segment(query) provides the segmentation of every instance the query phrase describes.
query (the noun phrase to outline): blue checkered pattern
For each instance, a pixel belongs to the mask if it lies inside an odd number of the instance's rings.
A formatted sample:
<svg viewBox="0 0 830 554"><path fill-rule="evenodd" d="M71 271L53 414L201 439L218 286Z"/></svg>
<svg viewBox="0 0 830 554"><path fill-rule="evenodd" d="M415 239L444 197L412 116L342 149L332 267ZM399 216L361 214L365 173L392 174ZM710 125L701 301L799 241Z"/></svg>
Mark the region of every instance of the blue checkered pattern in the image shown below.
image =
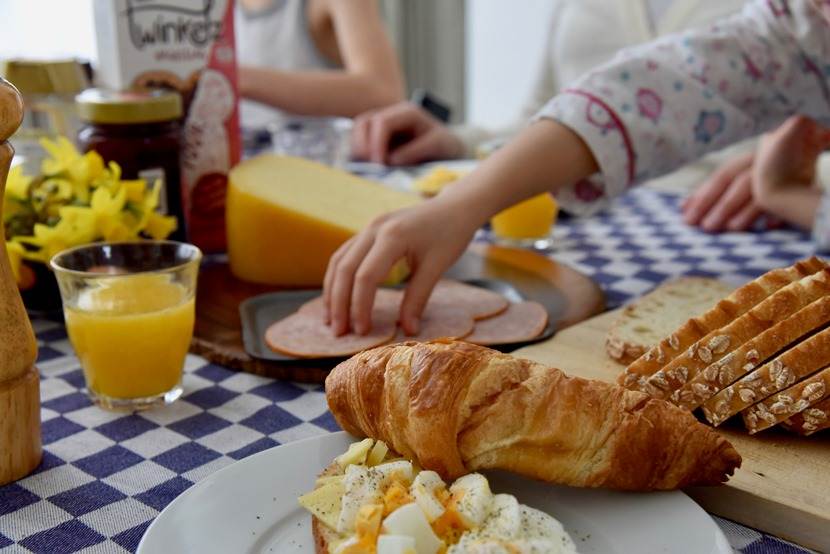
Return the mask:
<svg viewBox="0 0 830 554"><path fill-rule="evenodd" d="M194 483L234 461L276 445L337 430L320 386L283 382L229 370L192 355L186 361L183 398L167 408L131 415L104 411L92 405L83 392L83 377L62 325L38 319L34 323L40 346L40 357L44 458L35 474L0 489L0 548L15 552L133 552L145 530L160 510ZM631 194L608 213L585 221L564 222L556 228L556 245L549 254L595 277L615 305L644 292L670 276L693 273L743 280L812 253L812 247L804 235L790 231L712 236L691 231L678 221L676 197L641 189ZM736 551L748 553L790 553L804 550L725 520L717 519Z"/></svg>

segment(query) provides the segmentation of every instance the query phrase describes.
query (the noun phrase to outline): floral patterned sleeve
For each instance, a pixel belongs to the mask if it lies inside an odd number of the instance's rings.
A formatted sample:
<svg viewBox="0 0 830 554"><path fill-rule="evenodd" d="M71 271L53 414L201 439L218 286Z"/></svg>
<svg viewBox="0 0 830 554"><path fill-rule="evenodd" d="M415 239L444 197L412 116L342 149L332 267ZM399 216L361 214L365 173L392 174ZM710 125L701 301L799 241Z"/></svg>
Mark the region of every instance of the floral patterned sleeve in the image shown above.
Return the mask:
<svg viewBox="0 0 830 554"><path fill-rule="evenodd" d="M830 0L752 0L741 13L704 30L692 31L626 50L608 64L586 75L553 99L535 117L552 118L570 127L585 141L597 159L600 173L557 192L560 203L574 213L590 213L603 206L605 202L633 185L668 172L707 153L773 128L796 112L824 122L830 121Z"/></svg>

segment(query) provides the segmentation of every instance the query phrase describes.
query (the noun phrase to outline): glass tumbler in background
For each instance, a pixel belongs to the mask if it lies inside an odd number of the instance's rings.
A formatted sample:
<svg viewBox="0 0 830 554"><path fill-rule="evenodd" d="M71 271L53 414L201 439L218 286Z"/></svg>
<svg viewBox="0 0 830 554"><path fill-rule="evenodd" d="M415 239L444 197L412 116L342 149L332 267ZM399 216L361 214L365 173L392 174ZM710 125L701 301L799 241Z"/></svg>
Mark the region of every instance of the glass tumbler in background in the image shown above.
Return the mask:
<svg viewBox="0 0 830 554"><path fill-rule="evenodd" d="M497 214L491 218L491 226L496 243L505 245L539 249L543 250L552 247L553 241L551 233L558 214L558 205L551 194L545 193L519 203Z"/></svg>
<svg viewBox="0 0 830 554"><path fill-rule="evenodd" d="M349 161L351 153L350 146L351 120L347 118L329 117L294 117L270 127L273 147L275 153L309 159L333 167L342 168Z"/></svg>
<svg viewBox="0 0 830 554"><path fill-rule="evenodd" d="M195 319L195 296L201 251L193 245L169 241L143 241L118 243L100 243L74 248L58 254L50 261L60 288L68 335L81 364L90 398L99 406L110 409L139 410L174 402L182 393L181 382L184 362L192 337Z"/></svg>

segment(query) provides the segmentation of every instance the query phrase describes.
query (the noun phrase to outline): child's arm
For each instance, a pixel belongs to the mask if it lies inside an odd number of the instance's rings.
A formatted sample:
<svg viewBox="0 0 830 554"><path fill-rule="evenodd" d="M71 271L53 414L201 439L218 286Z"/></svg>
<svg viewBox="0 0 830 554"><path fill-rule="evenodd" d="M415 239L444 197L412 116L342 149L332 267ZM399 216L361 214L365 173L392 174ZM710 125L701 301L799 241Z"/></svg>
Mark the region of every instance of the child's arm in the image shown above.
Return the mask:
<svg viewBox="0 0 830 554"><path fill-rule="evenodd" d="M793 0L786 4L756 0L743 13L710 30L688 33L634 49L576 83L569 91L553 99L541 112L540 118L556 120L534 123L514 141L441 196L415 208L386 216L343 246L331 259L324 284L324 298L336 333L346 332L352 322L360 332L367 330L375 289L393 262L405 256L413 272L400 313L405 331L415 332L417 320L437 278L460 254L476 229L501 208L549 189L572 210L588 211L640 181L659 174L708 152L773 127L797 111L817 117L830 115L830 76L814 69L830 56L829 14L825 17L810 0ZM602 178L586 179L599 168Z"/></svg>
<svg viewBox="0 0 830 554"><path fill-rule="evenodd" d="M265 103L295 114L323 116L327 115L353 117L363 112L404 100L404 82L394 49L385 31L376 0L331 0L325 3L332 20L344 69L311 71L283 71L267 68L244 66L239 67L239 86L242 97Z"/></svg>

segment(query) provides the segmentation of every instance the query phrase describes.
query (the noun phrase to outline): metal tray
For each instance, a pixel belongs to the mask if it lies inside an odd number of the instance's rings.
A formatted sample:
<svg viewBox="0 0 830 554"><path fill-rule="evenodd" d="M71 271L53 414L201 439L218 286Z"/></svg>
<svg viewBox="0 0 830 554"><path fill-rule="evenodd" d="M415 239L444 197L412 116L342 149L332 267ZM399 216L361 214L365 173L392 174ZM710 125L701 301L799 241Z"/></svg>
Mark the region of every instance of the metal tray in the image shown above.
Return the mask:
<svg viewBox="0 0 830 554"><path fill-rule="evenodd" d="M307 358L297 358L272 351L265 342L264 337L267 328L273 323L296 312L302 304L321 294L321 289L308 289L304 290L285 291L263 294L247 299L240 304L239 309L242 326L242 335L245 351L255 358L274 361L288 361L307 360ZM502 295L511 302L518 302L529 299L508 282L498 279L463 279L462 282L487 289ZM509 351L525 345L547 339L554 334L561 309L561 302L542 302L548 311L548 323L541 335L531 341L498 345L499 350ZM336 360L344 358L314 358L315 361L326 360Z"/></svg>

